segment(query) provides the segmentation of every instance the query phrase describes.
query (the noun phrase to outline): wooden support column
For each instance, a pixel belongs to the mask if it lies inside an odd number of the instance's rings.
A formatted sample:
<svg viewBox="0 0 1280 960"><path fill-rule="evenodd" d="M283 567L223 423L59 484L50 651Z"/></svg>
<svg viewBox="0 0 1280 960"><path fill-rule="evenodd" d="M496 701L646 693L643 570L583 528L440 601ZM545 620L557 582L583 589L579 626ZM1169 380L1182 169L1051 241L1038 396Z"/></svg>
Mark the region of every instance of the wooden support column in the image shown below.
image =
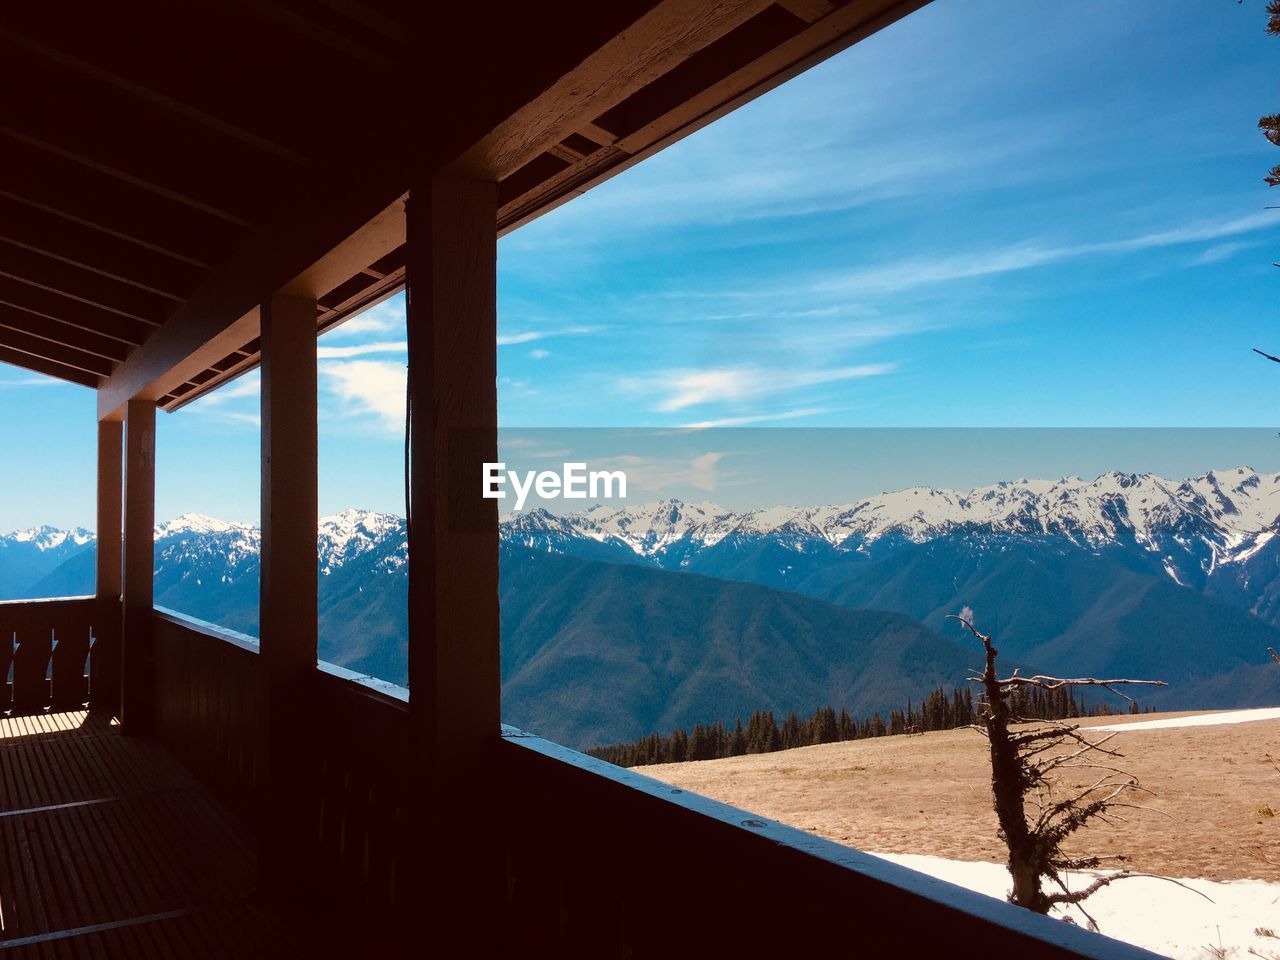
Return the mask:
<svg viewBox="0 0 1280 960"><path fill-rule="evenodd" d="M498 804L505 799L495 764L500 736L500 706L497 500L482 498L482 463L497 460L496 341L496 185L439 174L410 197L407 207L407 312L411 430L409 569L409 701L414 742L415 797L411 808L416 876L444 924L463 924L471 937L493 931L492 920L505 887L502 853L497 841Z"/></svg>
<svg viewBox="0 0 1280 960"><path fill-rule="evenodd" d="M123 476L122 616L122 644L121 723L125 732L131 735L147 734L153 727L155 708L153 630L155 436L155 401L134 398L125 404Z"/></svg>
<svg viewBox="0 0 1280 960"><path fill-rule="evenodd" d="M123 422L104 419L98 423L96 574L94 629L95 637L91 662L90 709L110 716L118 716L121 700L120 648L122 575Z"/></svg>
<svg viewBox="0 0 1280 960"><path fill-rule="evenodd" d="M263 892L277 901L307 896L308 882L315 877L309 866L306 830L313 827L319 806L317 778L310 759L315 738L323 738L325 718L314 716L307 693L317 668L317 403L316 302L309 298L278 294L261 307L261 527L260 641L263 688L265 817L261 861Z"/></svg>

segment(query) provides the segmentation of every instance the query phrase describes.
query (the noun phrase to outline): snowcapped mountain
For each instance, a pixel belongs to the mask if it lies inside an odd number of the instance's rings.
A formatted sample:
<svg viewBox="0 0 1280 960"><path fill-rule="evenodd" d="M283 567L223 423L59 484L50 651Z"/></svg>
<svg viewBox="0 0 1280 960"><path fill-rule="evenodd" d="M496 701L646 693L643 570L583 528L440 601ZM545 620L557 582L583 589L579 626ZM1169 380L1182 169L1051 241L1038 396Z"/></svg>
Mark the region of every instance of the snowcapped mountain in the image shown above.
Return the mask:
<svg viewBox="0 0 1280 960"><path fill-rule="evenodd" d="M321 575L328 575L358 557L373 553L381 554L380 566L384 572L392 572L400 568L407 560L406 529L404 520L396 515L349 508L338 514L319 518L318 552Z"/></svg>
<svg viewBox="0 0 1280 960"><path fill-rule="evenodd" d="M654 704L630 706L635 724L701 722L773 702L784 692L807 710L863 677L876 690L893 681L913 697L935 681L938 644L967 642L945 616L969 605L1013 660L1045 671L1158 677L1171 683L1163 703L1171 708L1249 706L1273 703L1279 686L1266 651L1280 640L1280 476L1241 467L1177 481L1148 474L1002 482L968 491L915 487L837 505L736 511L673 500L557 515L540 509L514 516L500 526L505 703L526 709L529 726L589 736L563 698L601 696L600 691L678 689L679 716L653 713ZM320 657L397 682L407 675L407 592L405 523L394 515L350 509L318 520ZM258 527L190 514L156 525L155 603L246 633L257 633L260 536ZM91 593L95 558L90 533L39 528L0 538L0 598ZM848 611L900 618L896 627L863 631L870 620L846 617ZM729 674L750 681L738 701L722 702ZM715 649L724 661L703 671L702 653ZM624 662L634 674L623 682L617 672ZM576 678L573 694L565 693L565 677ZM810 650L793 663L782 654ZM738 660L752 650L750 669ZM919 644L898 644L909 633Z"/></svg>
<svg viewBox="0 0 1280 960"><path fill-rule="evenodd" d="M977 542L1011 538L1055 538L1084 550L1120 545L1152 555L1175 582L1200 587L1219 565L1242 563L1267 547L1275 537L1280 510L1280 473L1266 474L1242 467L1175 481L1150 474L1107 473L1089 482L1078 478L1004 481L965 492L919 487L881 494L843 505L811 507L778 507L734 513L711 503L687 504L672 499L618 509L602 507L557 516L539 509L505 522L503 539L537 549L564 551L571 543L589 541L613 551L623 547L637 559L668 568L688 566L693 556L714 547L764 539L800 554L822 549L868 553L878 544L921 543L958 534Z"/></svg>
<svg viewBox="0 0 1280 960"><path fill-rule="evenodd" d="M28 591L31 585L60 566L71 557L87 548L93 541L93 534L81 528L66 530L46 525L41 525L0 536L0 598L19 598L40 595Z"/></svg>
<svg viewBox="0 0 1280 960"><path fill-rule="evenodd" d="M33 548L42 552L69 545L73 547L84 545L94 539L94 533L79 527L65 530L46 525L12 532L2 539L17 543L30 544Z"/></svg>

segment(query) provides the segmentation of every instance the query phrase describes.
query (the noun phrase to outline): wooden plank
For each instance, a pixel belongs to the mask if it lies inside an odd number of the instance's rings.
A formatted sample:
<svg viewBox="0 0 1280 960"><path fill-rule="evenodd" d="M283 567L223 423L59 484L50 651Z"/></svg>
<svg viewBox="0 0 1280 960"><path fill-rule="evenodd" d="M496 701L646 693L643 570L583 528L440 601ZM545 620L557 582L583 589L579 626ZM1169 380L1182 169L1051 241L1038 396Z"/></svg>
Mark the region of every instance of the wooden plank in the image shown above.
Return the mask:
<svg viewBox="0 0 1280 960"><path fill-rule="evenodd" d="M0 37L13 46L24 49L45 61L57 64L67 70L88 78L96 86L113 88L150 106L171 113L208 130L274 155L284 160L298 164L305 163L306 158L285 146L218 116L209 113L170 95L123 76L55 47L0 26Z"/></svg>
<svg viewBox="0 0 1280 960"><path fill-rule="evenodd" d="M123 362L131 348L123 342L89 332L49 318L33 314L5 305L0 305L0 328L15 331L55 343L64 345L113 362Z"/></svg>
<svg viewBox="0 0 1280 960"><path fill-rule="evenodd" d="M830 0L775 0L779 5L801 19L809 23L815 22L832 13L838 5Z"/></svg>
<svg viewBox="0 0 1280 960"><path fill-rule="evenodd" d="M348 191L326 192L326 204L321 205L330 216L322 219L300 218L258 235L217 278L205 284L153 337L114 373L99 393L99 418L110 415L132 395L158 399L258 336L258 302L263 288L316 299L403 243L404 229L399 187L389 196L379 196L395 178L373 174L355 178ZM342 182L349 182L354 175L346 173Z"/></svg>
<svg viewBox="0 0 1280 960"><path fill-rule="evenodd" d="M167 294L158 294L135 285L33 250L29 246L0 240L0 271L6 276L42 289L70 292L80 300L121 315L131 317L152 325L160 325L183 298Z"/></svg>
<svg viewBox="0 0 1280 960"><path fill-rule="evenodd" d="M92 651L91 676L91 709L107 716L118 715L120 704L121 630L123 486L123 423L119 421L98 421L97 506L95 642Z"/></svg>
<svg viewBox="0 0 1280 960"><path fill-rule="evenodd" d="M57 363L96 377L108 377L114 367L112 362L99 356L69 346L16 331L0 324L0 346L15 352Z"/></svg>
<svg viewBox="0 0 1280 960"><path fill-rule="evenodd" d="M5 196L89 225L117 232L172 255L187 258L193 264L219 263L244 231L242 227L136 185L19 140L11 140L0 154L0 178Z"/></svg>
<svg viewBox="0 0 1280 960"><path fill-rule="evenodd" d="M86 269L165 295L184 298L195 290L206 269L155 250L118 232L89 226L41 208L21 203L7 196L0 195L0 237L13 244L23 244L48 256L65 260Z"/></svg>
<svg viewBox="0 0 1280 960"><path fill-rule="evenodd" d="M111 153L105 156L90 143L66 138L64 127L52 119L40 124L40 113L33 112L21 117L22 128L0 124L0 137L7 151L11 145L18 145L82 167L91 173L108 177L237 227L250 227L253 223L253 214L261 211L246 203L232 189L210 200L200 195L201 189L217 183L208 169L190 175L185 171L178 177L156 160L144 167L130 166L142 162L144 154L135 151L144 149L152 143L145 138L124 157ZM130 138L127 132L120 140L127 143ZM13 103L23 103L22 98L16 98ZM262 189L255 184L255 193Z"/></svg>
<svg viewBox="0 0 1280 960"><path fill-rule="evenodd" d="M75 297L0 275L0 304L32 314L48 318L132 345L140 345L154 330L157 325L119 314Z"/></svg>
<svg viewBox="0 0 1280 960"><path fill-rule="evenodd" d="M87 671L90 648L92 611L89 607L67 606L54 625L54 643L51 660L52 673L51 706L54 711L78 710L85 707L89 698L89 680Z"/></svg>
<svg viewBox="0 0 1280 960"><path fill-rule="evenodd" d="M868 36L925 5L930 0L851 0L794 36L779 39L777 45L757 59L699 90L692 90L659 117L620 138L597 125L605 120L597 116L597 124L584 125L575 131L597 142L615 144L617 151L603 164L595 154L581 164L586 175L570 169L504 204L500 213L500 236L510 232L613 177Z"/></svg>
<svg viewBox="0 0 1280 960"><path fill-rule="evenodd" d="M129 735L147 734L152 728L154 703L152 618L154 587L155 404L149 400L135 397L125 405L123 476L122 612L121 725Z"/></svg>
<svg viewBox="0 0 1280 960"><path fill-rule="evenodd" d="M16 649L12 660L13 678L13 693L12 708L15 713L33 713L48 707L50 700L50 687L46 677L52 651L52 624L33 617L23 617L16 630Z"/></svg>
<svg viewBox="0 0 1280 960"><path fill-rule="evenodd" d="M411 416L411 465L409 547L409 699L416 783L411 816L416 879L451 922L474 921L495 904L502 872L497 849L486 844L495 802L502 792L487 762L499 738L498 501L481 497L481 463L497 460L496 339L496 184L442 174L410 197L408 212L407 314Z"/></svg>
<svg viewBox="0 0 1280 960"><path fill-rule="evenodd" d="M538 96L505 119L459 159L458 169L474 176L500 181L570 134L578 131L608 110L768 6L770 0L662 0L630 26L597 48Z"/></svg>
<svg viewBox="0 0 1280 960"><path fill-rule="evenodd" d="M0 347L0 362L11 364L49 376L96 389L100 383L99 377L79 369L61 364L4 347Z"/></svg>
<svg viewBox="0 0 1280 960"><path fill-rule="evenodd" d="M310 298L278 294L262 306L261 469L261 563L260 630L266 758L265 815L261 860L265 886L286 901L308 889L313 881L314 837L307 837L306 805L316 802L317 778L309 760L317 730L306 721L311 715L307 694L316 672L318 578L316 556L318 534L316 301Z"/></svg>

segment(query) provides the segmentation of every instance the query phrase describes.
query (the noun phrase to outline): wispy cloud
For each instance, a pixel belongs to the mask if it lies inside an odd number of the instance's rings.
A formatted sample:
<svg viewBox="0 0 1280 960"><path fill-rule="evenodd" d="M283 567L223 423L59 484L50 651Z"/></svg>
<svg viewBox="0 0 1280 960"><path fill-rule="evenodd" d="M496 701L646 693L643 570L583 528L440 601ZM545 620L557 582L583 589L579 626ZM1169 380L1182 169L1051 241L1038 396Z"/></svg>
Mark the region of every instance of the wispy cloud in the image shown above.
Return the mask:
<svg viewBox="0 0 1280 960"><path fill-rule="evenodd" d="M233 411L218 411L218 416L223 419L235 422L247 424L261 428L261 415L258 413L253 413Z"/></svg>
<svg viewBox="0 0 1280 960"><path fill-rule="evenodd" d="M53 378L41 377L32 377L13 380L7 379L0 379L0 389L15 389L38 388L65 385L62 381Z"/></svg>
<svg viewBox="0 0 1280 960"><path fill-rule="evenodd" d="M398 432L403 431L405 420L406 370L404 364L389 361L367 360L340 360L324 362L319 371L328 385L351 413L376 416L387 430Z"/></svg>
<svg viewBox="0 0 1280 960"><path fill-rule="evenodd" d="M260 397L261 385L260 371L256 369L231 382L219 387L194 402L188 409L193 410L204 410L221 406L230 402L251 397L256 398Z"/></svg>
<svg viewBox="0 0 1280 960"><path fill-rule="evenodd" d="M499 346L523 344L554 337L587 335L597 332L602 328L598 326L584 326L580 325L550 330L531 330L508 334L499 334L496 341Z"/></svg>
<svg viewBox="0 0 1280 960"><path fill-rule="evenodd" d="M887 294L925 285L1031 269L1095 255L1124 254L1225 238L1280 225L1280 216L1263 211L1222 221L1202 221L1116 240L1072 244L1044 245L1026 241L957 255L890 261L818 280L808 288L813 293L847 295Z"/></svg>
<svg viewBox="0 0 1280 960"><path fill-rule="evenodd" d="M317 358L321 360L346 358L369 355L384 354L407 354L407 341L380 341L368 343L344 346L317 346Z"/></svg>
<svg viewBox="0 0 1280 960"><path fill-rule="evenodd" d="M783 412L721 418L690 423L682 425L684 429L706 429L745 426L758 423L784 421L797 419L829 412L827 408L814 407L810 408L801 408Z"/></svg>
<svg viewBox="0 0 1280 960"><path fill-rule="evenodd" d="M666 495L673 490L688 487L712 494L727 481L719 466L726 455L723 451L708 451L689 458L663 458L629 454L591 458L592 469L622 470L626 473L628 482L628 499L655 493Z"/></svg>
<svg viewBox="0 0 1280 960"><path fill-rule="evenodd" d="M549 350L541 349L530 350L529 357L535 360L539 360L547 358L550 354Z"/></svg>
<svg viewBox="0 0 1280 960"><path fill-rule="evenodd" d="M1190 261L1189 266L1204 266L1225 261L1241 251L1256 245L1252 243L1240 241L1234 241L1211 245Z"/></svg>
<svg viewBox="0 0 1280 960"><path fill-rule="evenodd" d="M403 332L405 323L404 299L402 294L384 301L349 319L325 334L325 340L342 339L372 334L383 334L395 332Z"/></svg>
<svg viewBox="0 0 1280 960"><path fill-rule="evenodd" d="M649 377L623 378L618 386L626 392L657 394L663 395L654 408L660 412L674 412L705 404L726 402L741 403L817 385L884 375L896 369L893 364L878 363L819 369L773 369L749 366L670 370Z"/></svg>

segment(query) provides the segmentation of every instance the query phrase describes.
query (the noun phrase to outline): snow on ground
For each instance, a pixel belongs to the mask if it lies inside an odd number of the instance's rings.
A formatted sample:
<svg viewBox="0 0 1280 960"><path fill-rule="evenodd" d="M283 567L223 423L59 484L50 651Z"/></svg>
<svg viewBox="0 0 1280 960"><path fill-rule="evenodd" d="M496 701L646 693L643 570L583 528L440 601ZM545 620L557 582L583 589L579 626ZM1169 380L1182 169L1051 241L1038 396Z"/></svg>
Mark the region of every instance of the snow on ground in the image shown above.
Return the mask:
<svg viewBox="0 0 1280 960"><path fill-rule="evenodd" d="M1280 718L1280 707L1231 711L1146 721L1120 723L1091 727L1091 731L1123 731L1231 724Z"/></svg>
<svg viewBox="0 0 1280 960"><path fill-rule="evenodd" d="M1221 946L1229 957L1280 957L1280 939L1256 935L1257 928L1270 929L1280 936L1280 883L1251 880L1220 882L1197 879L1178 880L1192 890L1158 878L1133 877L1104 888L1087 900L1086 907L1097 922L1101 933L1179 960L1203 960ZM1010 877L1002 864L950 860L933 856L878 853L874 855L974 891L1002 899L1008 895ZM1092 880L1092 874L1078 874L1069 885L1076 890ZM1071 910L1079 924L1088 926L1078 911Z"/></svg>

